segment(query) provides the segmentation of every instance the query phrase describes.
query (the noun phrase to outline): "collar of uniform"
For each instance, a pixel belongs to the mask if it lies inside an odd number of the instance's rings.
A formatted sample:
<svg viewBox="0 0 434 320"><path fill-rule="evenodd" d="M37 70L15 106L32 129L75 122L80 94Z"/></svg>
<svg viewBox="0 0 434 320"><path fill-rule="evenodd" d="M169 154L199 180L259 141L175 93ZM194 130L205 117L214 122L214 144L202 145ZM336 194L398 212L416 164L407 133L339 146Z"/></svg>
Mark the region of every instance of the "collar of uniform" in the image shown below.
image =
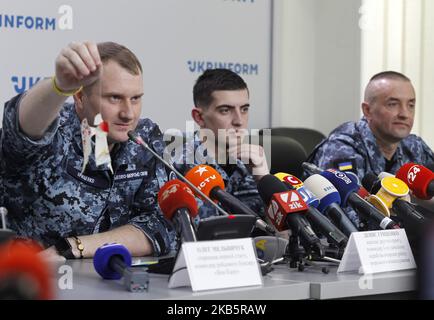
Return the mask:
<svg viewBox="0 0 434 320"><path fill-rule="evenodd" d="M119 143L115 145L116 150L113 150L112 155L114 159L112 159L113 165L117 167L123 165L140 164L145 165L148 161L154 157L150 152L141 146L129 140L123 143ZM151 148L160 155L163 155L164 147L163 140L151 135L155 127L155 125L151 120L147 119L140 119L135 130L149 146Z"/></svg>
<svg viewBox="0 0 434 320"><path fill-rule="evenodd" d="M371 130L365 117L363 117L358 123L358 127L361 137L361 139L367 153L367 158L371 165L371 169L377 174L384 170L380 169L385 167L385 159L378 147L376 140Z"/></svg>
<svg viewBox="0 0 434 320"><path fill-rule="evenodd" d="M373 169L378 168L378 170L382 170L379 173L384 169L386 165L386 161L384 157L377 144L376 139L371 130L365 117L363 117L358 124L360 133L362 137L363 144L364 144L368 154L369 159L375 159L375 163L377 163L377 166L372 166ZM399 162L403 158L402 141L398 146L396 151L393 157L393 160Z"/></svg>

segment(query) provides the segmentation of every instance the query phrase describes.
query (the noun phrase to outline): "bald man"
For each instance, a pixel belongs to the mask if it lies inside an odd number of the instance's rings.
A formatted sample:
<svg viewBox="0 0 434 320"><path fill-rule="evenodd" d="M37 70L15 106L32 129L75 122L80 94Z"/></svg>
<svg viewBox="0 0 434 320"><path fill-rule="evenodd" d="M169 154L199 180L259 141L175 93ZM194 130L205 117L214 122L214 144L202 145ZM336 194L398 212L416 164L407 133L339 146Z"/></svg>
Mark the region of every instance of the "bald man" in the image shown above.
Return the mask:
<svg viewBox="0 0 434 320"><path fill-rule="evenodd" d="M388 172L394 174L404 163L413 162L429 166L434 163L434 156L432 151L420 137L410 134L413 126L416 106L415 90L409 78L398 72L386 71L372 77L366 88L362 108L364 116L359 122L347 122L332 131L328 138L316 147L307 160L325 169L333 168L343 171L353 171L361 180L369 171L377 175L382 172Z"/></svg>

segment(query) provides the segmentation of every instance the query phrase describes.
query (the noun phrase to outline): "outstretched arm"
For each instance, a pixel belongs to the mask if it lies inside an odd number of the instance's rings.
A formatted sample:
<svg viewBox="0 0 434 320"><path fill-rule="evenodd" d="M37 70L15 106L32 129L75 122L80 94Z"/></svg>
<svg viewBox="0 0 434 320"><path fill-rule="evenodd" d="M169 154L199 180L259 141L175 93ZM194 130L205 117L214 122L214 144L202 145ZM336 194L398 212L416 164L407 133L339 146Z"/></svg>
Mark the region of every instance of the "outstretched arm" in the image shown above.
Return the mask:
<svg viewBox="0 0 434 320"><path fill-rule="evenodd" d="M36 140L42 137L52 122L56 119L63 104L69 95L77 91L83 86L90 85L98 79L102 65L96 44L88 43L72 43L62 50L56 59L55 66L55 78L41 81L31 89L27 93L23 98L20 105L19 114L19 122L21 130L29 137Z"/></svg>

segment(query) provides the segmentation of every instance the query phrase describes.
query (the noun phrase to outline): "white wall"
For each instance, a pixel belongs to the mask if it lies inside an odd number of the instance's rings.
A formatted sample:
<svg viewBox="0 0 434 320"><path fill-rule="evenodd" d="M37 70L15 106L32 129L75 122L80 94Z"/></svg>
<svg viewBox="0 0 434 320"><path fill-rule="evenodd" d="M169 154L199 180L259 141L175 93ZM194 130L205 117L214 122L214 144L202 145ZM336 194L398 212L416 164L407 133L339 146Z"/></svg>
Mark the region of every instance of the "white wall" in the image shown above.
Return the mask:
<svg viewBox="0 0 434 320"><path fill-rule="evenodd" d="M417 110L413 133L420 135L433 149L434 145L434 128L432 121L434 114L434 2L430 0L275 0L274 12L273 65L272 122L273 126L300 126L317 129L327 135L334 128L343 122L359 119L361 114L360 104L365 86L372 75L385 70L393 70L405 73L410 77L416 89L417 100Z"/></svg>
<svg viewBox="0 0 434 320"><path fill-rule="evenodd" d="M272 126L292 126L315 127L315 51L316 45L315 10L315 0L274 0L273 66L272 114Z"/></svg>
<svg viewBox="0 0 434 320"><path fill-rule="evenodd" d="M241 64L254 66L251 72L240 72L242 76L248 84L252 93L251 98L252 112L250 124L253 128L269 127L270 121L271 4L271 0L130 0L123 1L113 0L55 0L45 1L23 0L0 0L0 41L2 48L0 55L0 104L16 94L24 78L28 90L30 79L53 76L54 60L60 49L72 41L115 41L123 44L132 49L143 64L145 88L142 116L151 118L164 129L173 128L185 129L185 120L190 119L190 112L193 104L192 89L195 81L205 68L194 68L194 63L198 61L202 64L212 63ZM29 24L38 17L54 19L56 23L55 30L30 28L5 25L5 15L15 17L30 17ZM69 5L72 10L73 29L60 29L61 21L64 16L58 9L63 5ZM19 78L18 85L12 80L13 76Z"/></svg>
<svg viewBox="0 0 434 320"><path fill-rule="evenodd" d="M317 129L327 135L334 128L344 121L357 120L360 116L360 51L361 35L358 25L360 0L275 0L274 14L275 18L273 45L273 111L272 122L273 126L282 126L305 127Z"/></svg>
<svg viewBox="0 0 434 320"><path fill-rule="evenodd" d="M366 17L362 35L362 71L362 84L367 83L371 75L383 70L393 70L401 72L409 76L416 90L417 104L415 123L413 129L413 133L420 135L433 149L434 145L434 129L432 122L434 115L433 105L434 101L434 1L430 0L363 0L363 12Z"/></svg>

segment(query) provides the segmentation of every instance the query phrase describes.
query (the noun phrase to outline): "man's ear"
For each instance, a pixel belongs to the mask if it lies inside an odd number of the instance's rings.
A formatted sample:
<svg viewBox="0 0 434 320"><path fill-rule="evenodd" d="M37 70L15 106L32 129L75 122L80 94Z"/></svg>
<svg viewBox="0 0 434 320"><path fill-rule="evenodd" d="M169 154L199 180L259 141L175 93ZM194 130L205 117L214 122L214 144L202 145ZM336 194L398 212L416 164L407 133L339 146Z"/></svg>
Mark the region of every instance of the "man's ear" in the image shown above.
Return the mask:
<svg viewBox="0 0 434 320"><path fill-rule="evenodd" d="M191 112L192 117L195 122L199 125L199 127L203 128L205 126L205 122L203 118L203 110L200 108L193 107L192 111Z"/></svg>
<svg viewBox="0 0 434 320"><path fill-rule="evenodd" d="M80 91L73 96L73 98L77 109L83 110L83 90L80 90Z"/></svg>
<svg viewBox="0 0 434 320"><path fill-rule="evenodd" d="M367 102L363 102L362 105L362 110L365 117L368 120L368 122L371 117L371 107Z"/></svg>

